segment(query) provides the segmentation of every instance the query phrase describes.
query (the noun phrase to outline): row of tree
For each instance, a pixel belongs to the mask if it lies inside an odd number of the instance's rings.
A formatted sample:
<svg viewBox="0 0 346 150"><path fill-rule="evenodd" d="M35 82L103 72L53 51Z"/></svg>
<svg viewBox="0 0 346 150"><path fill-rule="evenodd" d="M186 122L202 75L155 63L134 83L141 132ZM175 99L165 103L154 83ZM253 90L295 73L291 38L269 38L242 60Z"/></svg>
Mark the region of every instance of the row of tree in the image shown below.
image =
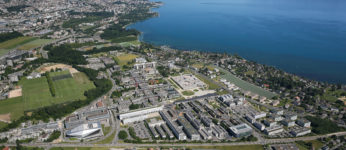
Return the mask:
<svg viewBox="0 0 346 150"><path fill-rule="evenodd" d="M54 97L56 96L56 91L54 86L53 83L52 79L49 72L46 72L45 75L47 79L47 81L51 95Z"/></svg>
<svg viewBox="0 0 346 150"><path fill-rule="evenodd" d="M1 33L0 36L0 43L5 41L13 39L19 37L23 36L23 34L19 32L15 31L12 32L5 33Z"/></svg>

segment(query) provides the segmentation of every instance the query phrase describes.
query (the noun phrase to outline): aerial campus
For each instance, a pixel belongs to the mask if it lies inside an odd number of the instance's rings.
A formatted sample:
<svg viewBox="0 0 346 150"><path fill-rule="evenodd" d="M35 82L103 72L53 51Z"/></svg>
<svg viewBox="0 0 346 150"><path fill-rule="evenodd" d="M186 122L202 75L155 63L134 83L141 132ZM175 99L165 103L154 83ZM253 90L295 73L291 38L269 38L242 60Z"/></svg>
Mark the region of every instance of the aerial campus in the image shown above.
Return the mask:
<svg viewBox="0 0 346 150"><path fill-rule="evenodd" d="M152 8L160 7L163 3L144 0L0 0L0 150L17 149L50 149L54 150L89 149L238 149L270 150L346 149L346 85L321 82L308 79L268 66L244 59L238 55L178 50L165 46L157 46L139 41L140 32L134 29L127 29L128 25L139 21L158 16L158 12L153 12Z"/></svg>

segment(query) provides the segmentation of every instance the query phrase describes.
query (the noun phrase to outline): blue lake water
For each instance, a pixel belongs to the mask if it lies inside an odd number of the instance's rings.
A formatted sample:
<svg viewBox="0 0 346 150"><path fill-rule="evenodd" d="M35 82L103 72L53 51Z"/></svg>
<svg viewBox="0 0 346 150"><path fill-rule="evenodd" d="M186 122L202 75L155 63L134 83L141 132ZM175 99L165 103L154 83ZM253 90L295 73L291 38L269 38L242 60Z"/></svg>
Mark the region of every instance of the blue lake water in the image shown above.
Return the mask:
<svg viewBox="0 0 346 150"><path fill-rule="evenodd" d="M141 40L157 45L168 45L173 48L188 50L196 50L218 52L228 52L233 54L237 54L247 59L255 61L259 63L270 65L301 76L322 81L346 83L346 0L162 0L164 6L152 10L160 13L159 17L153 18L131 25L130 28L135 28L142 32Z"/></svg>

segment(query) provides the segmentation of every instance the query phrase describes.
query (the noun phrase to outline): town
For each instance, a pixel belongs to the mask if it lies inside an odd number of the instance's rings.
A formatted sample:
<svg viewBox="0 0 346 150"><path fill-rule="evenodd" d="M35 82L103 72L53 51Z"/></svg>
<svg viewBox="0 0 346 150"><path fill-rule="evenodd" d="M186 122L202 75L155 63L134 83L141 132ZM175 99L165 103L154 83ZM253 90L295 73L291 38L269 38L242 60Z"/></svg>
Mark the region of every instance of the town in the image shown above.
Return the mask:
<svg viewBox="0 0 346 150"><path fill-rule="evenodd" d="M102 148L106 147L143 148L204 149L208 146L226 146L230 149L234 146L248 146L253 149L345 149L346 123L346 85L320 82L302 78L271 67L246 60L236 55L176 50L166 46L155 46L138 40L140 32L126 27L128 24L158 16L150 10L163 4L144 0L44 0L40 1L30 0L0 0L0 31L1 35L0 52L0 147L6 149L22 146L46 149L57 149L67 147L89 147Z"/></svg>

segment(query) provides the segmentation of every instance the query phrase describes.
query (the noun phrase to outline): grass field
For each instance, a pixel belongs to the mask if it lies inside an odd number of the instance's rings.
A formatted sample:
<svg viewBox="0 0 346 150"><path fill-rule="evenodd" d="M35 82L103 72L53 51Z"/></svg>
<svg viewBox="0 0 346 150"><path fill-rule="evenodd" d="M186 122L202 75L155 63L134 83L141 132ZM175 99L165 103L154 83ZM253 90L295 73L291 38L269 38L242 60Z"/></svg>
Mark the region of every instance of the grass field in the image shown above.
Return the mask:
<svg viewBox="0 0 346 150"><path fill-rule="evenodd" d="M181 93L185 96L190 96L194 95L194 92L192 91L184 91Z"/></svg>
<svg viewBox="0 0 346 150"><path fill-rule="evenodd" d="M3 122L0 122L0 129L6 126L7 124Z"/></svg>
<svg viewBox="0 0 346 150"><path fill-rule="evenodd" d="M84 92L89 89L95 88L94 84L88 80L87 76L83 73L75 73L73 78L68 78L61 80L54 81L53 84L56 90L56 96L52 97L50 93L46 77L43 77L29 80L24 78L19 83L23 89L23 95L24 96L0 101L0 114L11 113L11 120L17 119L24 114L24 111L38 108L54 104L62 103L64 102L81 99L85 99ZM57 74L52 73L54 75L61 73L55 73Z"/></svg>
<svg viewBox="0 0 346 150"><path fill-rule="evenodd" d="M272 97L276 96L276 94L272 92L266 90L262 88L245 81L239 78L227 71L219 67L216 67L226 74L222 75L221 76L230 82L233 83L240 88L246 91L250 91L257 94L261 96L264 96L268 98L272 98Z"/></svg>
<svg viewBox="0 0 346 150"><path fill-rule="evenodd" d="M106 135L109 133L110 133L111 129L110 125L109 127L104 127L106 126L102 124L102 130L105 136Z"/></svg>
<svg viewBox="0 0 346 150"><path fill-rule="evenodd" d="M5 114L10 112L11 114L11 119L13 120L17 119L24 114L24 105L22 97L15 97L17 98L13 98L0 101L0 114Z"/></svg>
<svg viewBox="0 0 346 150"><path fill-rule="evenodd" d="M49 149L51 150L108 150L111 148L101 147L55 147L53 148Z"/></svg>
<svg viewBox="0 0 346 150"><path fill-rule="evenodd" d="M24 37L20 37L13 39L0 43L0 49L11 49L23 44L28 43L37 39L37 38L26 36Z"/></svg>
<svg viewBox="0 0 346 150"><path fill-rule="evenodd" d="M140 41L136 40L132 41L119 43L119 45L124 47L135 46L139 46L141 44Z"/></svg>
<svg viewBox="0 0 346 150"><path fill-rule="evenodd" d="M103 140L96 143L97 144L110 144L113 140L115 136L115 133L117 132L113 132L112 134Z"/></svg>
<svg viewBox="0 0 346 150"><path fill-rule="evenodd" d="M22 45L17 49L22 50L29 50L33 48L39 47L40 46L51 42L52 41L54 40L50 39L37 39L32 41L31 41Z"/></svg>
<svg viewBox="0 0 346 150"><path fill-rule="evenodd" d="M210 149L225 150L264 150L263 146L261 145L244 145L240 146L201 146L189 147L187 148L196 149Z"/></svg>
<svg viewBox="0 0 346 150"><path fill-rule="evenodd" d="M115 59L118 64L118 65L122 66L126 65L130 62L134 60L134 59L138 57L137 55L133 54L122 54L124 55L117 56Z"/></svg>
<svg viewBox="0 0 346 150"><path fill-rule="evenodd" d="M201 76L197 74L194 74L195 76L206 84L208 85L208 89L213 90L220 88L218 85L209 80L208 80Z"/></svg>
<svg viewBox="0 0 346 150"><path fill-rule="evenodd" d="M25 36L27 37L20 37L13 39L0 43L0 56L1 56L7 53L12 49L17 47L17 46L25 44L37 39L38 38L31 37Z"/></svg>

